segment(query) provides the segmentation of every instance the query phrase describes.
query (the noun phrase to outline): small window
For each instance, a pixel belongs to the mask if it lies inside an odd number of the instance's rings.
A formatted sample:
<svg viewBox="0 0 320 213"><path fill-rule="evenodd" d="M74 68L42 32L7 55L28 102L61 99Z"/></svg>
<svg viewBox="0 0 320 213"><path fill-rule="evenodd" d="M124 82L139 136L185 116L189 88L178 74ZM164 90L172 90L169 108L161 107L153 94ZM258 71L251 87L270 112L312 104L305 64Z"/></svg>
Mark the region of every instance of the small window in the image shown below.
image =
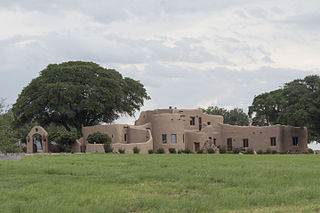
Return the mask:
<svg viewBox="0 0 320 213"><path fill-rule="evenodd" d="M190 117L190 125L193 126L195 125L195 117Z"/></svg>
<svg viewBox="0 0 320 213"><path fill-rule="evenodd" d="M127 141L127 134L124 134L124 141Z"/></svg>
<svg viewBox="0 0 320 213"><path fill-rule="evenodd" d="M243 147L248 147L249 146L248 143L248 139L243 139Z"/></svg>
<svg viewBox="0 0 320 213"><path fill-rule="evenodd" d="M207 125L211 125L211 122L207 122Z"/></svg>
<svg viewBox="0 0 320 213"><path fill-rule="evenodd" d="M232 151L232 147L233 149L232 144L232 138L227 138L227 151Z"/></svg>
<svg viewBox="0 0 320 213"><path fill-rule="evenodd" d="M216 138L213 139L213 144L216 145Z"/></svg>
<svg viewBox="0 0 320 213"><path fill-rule="evenodd" d="M298 146L298 137L294 137L293 136L292 141L293 146Z"/></svg>
<svg viewBox="0 0 320 213"><path fill-rule="evenodd" d="M184 142L184 133L183 135L183 144Z"/></svg>
<svg viewBox="0 0 320 213"><path fill-rule="evenodd" d="M171 137L171 143L176 143L177 141L177 135L176 134L172 134Z"/></svg>
<svg viewBox="0 0 320 213"><path fill-rule="evenodd" d="M167 135L166 134L162 134L162 143L165 144L167 143Z"/></svg>
<svg viewBox="0 0 320 213"><path fill-rule="evenodd" d="M271 137L270 140L271 146L276 146L276 138L275 137Z"/></svg>

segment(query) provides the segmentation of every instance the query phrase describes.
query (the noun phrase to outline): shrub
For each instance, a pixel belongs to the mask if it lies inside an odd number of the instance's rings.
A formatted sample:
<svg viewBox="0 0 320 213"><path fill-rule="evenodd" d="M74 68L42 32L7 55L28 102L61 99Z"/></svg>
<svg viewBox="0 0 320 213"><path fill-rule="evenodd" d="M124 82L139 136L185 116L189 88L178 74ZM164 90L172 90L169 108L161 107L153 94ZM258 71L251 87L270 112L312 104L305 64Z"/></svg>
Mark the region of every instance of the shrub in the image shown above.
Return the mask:
<svg viewBox="0 0 320 213"><path fill-rule="evenodd" d="M53 133L50 133L48 136L49 141L53 141L62 146L63 146L62 150L66 152L71 152L71 148L74 143L75 143L78 136L77 132L73 131L67 132L69 131L62 130L60 130Z"/></svg>
<svg viewBox="0 0 320 213"><path fill-rule="evenodd" d="M118 151L120 154L124 154L125 152L125 150L123 149L118 149Z"/></svg>
<svg viewBox="0 0 320 213"><path fill-rule="evenodd" d="M269 147L265 152L265 154L271 154L272 152L272 151Z"/></svg>
<svg viewBox="0 0 320 213"><path fill-rule="evenodd" d="M241 148L235 148L231 151L235 154L239 154L241 150L239 149Z"/></svg>
<svg viewBox="0 0 320 213"><path fill-rule="evenodd" d="M148 152L149 154L153 154L154 153L153 149L149 149Z"/></svg>
<svg viewBox="0 0 320 213"><path fill-rule="evenodd" d="M197 154L203 154L203 150L201 149L197 151Z"/></svg>
<svg viewBox="0 0 320 213"><path fill-rule="evenodd" d="M94 144L95 141L97 144L111 143L112 141L110 137L106 134L100 133L101 132L96 132L92 134L91 134L87 137L87 141L91 144Z"/></svg>
<svg viewBox="0 0 320 213"><path fill-rule="evenodd" d="M134 147L133 150L134 153L137 154L141 151L140 150L138 147Z"/></svg>
<svg viewBox="0 0 320 213"><path fill-rule="evenodd" d="M222 154L226 153L226 147L225 146L221 146L219 149L219 153Z"/></svg>
<svg viewBox="0 0 320 213"><path fill-rule="evenodd" d="M104 143L104 145L105 153L109 153L114 151L113 150L111 143L110 142L108 143Z"/></svg>
<svg viewBox="0 0 320 213"><path fill-rule="evenodd" d="M254 150L250 148L246 150L245 153L246 154L254 154Z"/></svg>
<svg viewBox="0 0 320 213"><path fill-rule="evenodd" d="M169 153L174 154L176 154L176 149L174 148L169 148L168 151L169 149Z"/></svg>
<svg viewBox="0 0 320 213"><path fill-rule="evenodd" d="M187 147L184 151L185 154L190 154L191 152L192 151L188 148Z"/></svg>
<svg viewBox="0 0 320 213"><path fill-rule="evenodd" d="M178 152L178 154L182 154L184 151L181 149L179 149Z"/></svg>
<svg viewBox="0 0 320 213"><path fill-rule="evenodd" d="M314 153L313 149L309 148L308 151L309 154L314 154Z"/></svg>
<svg viewBox="0 0 320 213"><path fill-rule="evenodd" d="M158 154L162 154L165 153L164 149L162 148L158 148L160 149L157 149L156 153Z"/></svg>
<svg viewBox="0 0 320 213"><path fill-rule="evenodd" d="M277 151L276 150L272 150L271 154L272 153L273 154L277 154Z"/></svg>
<svg viewBox="0 0 320 213"><path fill-rule="evenodd" d="M262 150L258 150L257 153L258 154L263 154L263 151Z"/></svg>
<svg viewBox="0 0 320 213"><path fill-rule="evenodd" d="M215 152L213 148L209 148L207 152L210 154L214 154Z"/></svg>

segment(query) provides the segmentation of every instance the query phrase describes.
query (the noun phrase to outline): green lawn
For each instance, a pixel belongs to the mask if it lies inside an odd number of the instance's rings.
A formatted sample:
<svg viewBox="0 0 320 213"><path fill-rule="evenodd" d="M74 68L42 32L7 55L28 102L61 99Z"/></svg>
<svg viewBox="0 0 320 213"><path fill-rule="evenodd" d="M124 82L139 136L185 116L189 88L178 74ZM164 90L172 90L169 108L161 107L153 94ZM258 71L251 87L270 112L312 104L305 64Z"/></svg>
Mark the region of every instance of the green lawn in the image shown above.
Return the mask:
<svg viewBox="0 0 320 213"><path fill-rule="evenodd" d="M0 212L37 212L41 213L50 212L72 212L76 213L87 212L320 212L320 155L218 155L200 154L181 155L177 154L153 155L142 154L136 155L104 154L68 154L66 155L42 155L26 156L20 161L0 161Z"/></svg>

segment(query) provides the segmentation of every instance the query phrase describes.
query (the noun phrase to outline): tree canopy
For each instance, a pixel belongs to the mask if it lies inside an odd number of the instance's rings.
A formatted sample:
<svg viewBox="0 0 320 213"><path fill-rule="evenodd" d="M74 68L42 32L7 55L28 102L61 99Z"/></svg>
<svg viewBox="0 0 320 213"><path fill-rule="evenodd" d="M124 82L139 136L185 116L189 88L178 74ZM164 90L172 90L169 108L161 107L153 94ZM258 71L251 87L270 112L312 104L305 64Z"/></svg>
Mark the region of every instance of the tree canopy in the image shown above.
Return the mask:
<svg viewBox="0 0 320 213"><path fill-rule="evenodd" d="M247 114L242 111L244 110L237 108L230 110L228 110L224 108L220 108L216 106L210 106L206 109L202 109L203 112L207 114L218 115L222 115L224 119L224 123L232 125L247 126L249 125L249 118Z"/></svg>
<svg viewBox="0 0 320 213"><path fill-rule="evenodd" d="M82 126L88 126L95 125L101 122L111 122L119 117L120 114L127 114L131 116L144 105L144 100L151 98L147 95L146 89L140 82L129 78L123 78L121 74L113 69L107 69L91 62L72 61L59 64L51 64L45 69L40 72L40 76L32 80L30 84L23 89L12 109L15 119L15 126L21 126L34 120L43 126L47 126L52 123L63 126L67 131L71 131L72 127L77 129L79 133L81 130Z"/></svg>
<svg viewBox="0 0 320 213"><path fill-rule="evenodd" d="M4 99L0 99L0 152L5 153L19 152L18 148L17 143L18 142L17 133L13 128L12 126L13 116L12 111L6 111L5 108L3 100Z"/></svg>
<svg viewBox="0 0 320 213"><path fill-rule="evenodd" d="M309 137L309 141L316 141L320 142L320 77L316 75L311 75L302 79L298 79L285 84L283 88L269 92L261 94L255 97L251 106L249 106L249 116L253 118L252 123L254 125L268 125L281 124L302 127L306 126L308 129Z"/></svg>

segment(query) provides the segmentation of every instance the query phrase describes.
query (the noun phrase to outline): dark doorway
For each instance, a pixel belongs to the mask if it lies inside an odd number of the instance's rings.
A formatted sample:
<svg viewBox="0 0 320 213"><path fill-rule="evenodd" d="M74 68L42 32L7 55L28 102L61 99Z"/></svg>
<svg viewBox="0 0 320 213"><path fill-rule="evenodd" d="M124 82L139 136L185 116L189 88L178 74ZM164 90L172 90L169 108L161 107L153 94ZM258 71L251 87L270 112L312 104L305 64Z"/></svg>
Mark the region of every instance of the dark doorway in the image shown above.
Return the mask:
<svg viewBox="0 0 320 213"><path fill-rule="evenodd" d="M195 142L194 144L195 146L195 152L198 152L200 149L200 143Z"/></svg>
<svg viewBox="0 0 320 213"><path fill-rule="evenodd" d="M227 151L232 151L232 138L228 138L227 141Z"/></svg>

